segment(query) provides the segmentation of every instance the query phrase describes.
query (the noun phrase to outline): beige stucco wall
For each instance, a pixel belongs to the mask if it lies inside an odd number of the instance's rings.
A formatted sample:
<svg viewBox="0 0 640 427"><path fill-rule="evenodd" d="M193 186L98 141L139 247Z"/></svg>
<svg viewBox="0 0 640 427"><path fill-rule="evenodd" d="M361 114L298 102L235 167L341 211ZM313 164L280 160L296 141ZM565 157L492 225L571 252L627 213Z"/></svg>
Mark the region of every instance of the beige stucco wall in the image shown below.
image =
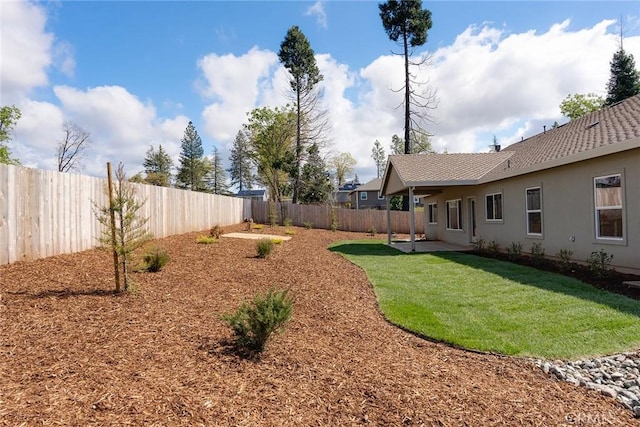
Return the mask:
<svg viewBox="0 0 640 427"><path fill-rule="evenodd" d="M473 187L449 187L436 197L425 198L425 204L438 200L438 225L427 225L427 208L424 218L428 238L463 244L473 241L470 235L469 197L476 198L476 235L487 241L495 240L503 249L513 242L520 242L527 253L534 242L541 243L546 255L552 256L562 249L571 249L575 260L586 261L592 251L604 250L614 255L613 266L640 269L640 149L629 151L526 175ZM608 175L622 173L624 203L623 210L625 231L623 241L608 241L595 238L595 219L593 179L598 176ZM528 236L526 230L525 188L540 186L542 190L542 206L543 228L542 236ZM462 199L462 231L446 230L446 200ZM485 219L485 194L502 193L503 205L503 221L491 222Z"/></svg>

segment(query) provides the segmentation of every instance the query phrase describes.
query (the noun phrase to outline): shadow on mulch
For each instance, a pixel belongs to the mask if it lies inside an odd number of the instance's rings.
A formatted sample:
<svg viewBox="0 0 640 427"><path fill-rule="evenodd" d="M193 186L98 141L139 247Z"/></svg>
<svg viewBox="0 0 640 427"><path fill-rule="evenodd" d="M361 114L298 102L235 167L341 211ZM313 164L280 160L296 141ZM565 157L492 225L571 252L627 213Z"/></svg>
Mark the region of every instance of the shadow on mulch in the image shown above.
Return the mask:
<svg viewBox="0 0 640 427"><path fill-rule="evenodd" d="M220 340L212 340L208 338L205 338L203 343L197 349L205 351L210 355L215 356L224 356L228 358L245 360L255 362L260 362L262 353L256 351L250 350L243 346L238 345L235 341L227 338Z"/></svg>
<svg viewBox="0 0 640 427"><path fill-rule="evenodd" d="M33 299L39 299L53 297L63 299L80 296L115 296L126 295L126 292L117 292L114 290L103 290L99 289L89 290L82 290L60 289L58 290L48 290L33 294L26 291L10 292L7 294L18 295L24 295L28 298Z"/></svg>
<svg viewBox="0 0 640 427"><path fill-rule="evenodd" d="M623 295L636 300L640 300L640 289L623 284L627 281L640 281L640 276L632 274L622 273L615 270L608 271L601 277L596 276L589 268L588 266L575 263L571 263L567 269L561 269L557 262L549 259L535 260L528 256L521 256L514 259L507 254L501 253L491 253L476 251L465 252L482 257L496 259L530 267L540 270L552 272L576 279L600 289Z"/></svg>

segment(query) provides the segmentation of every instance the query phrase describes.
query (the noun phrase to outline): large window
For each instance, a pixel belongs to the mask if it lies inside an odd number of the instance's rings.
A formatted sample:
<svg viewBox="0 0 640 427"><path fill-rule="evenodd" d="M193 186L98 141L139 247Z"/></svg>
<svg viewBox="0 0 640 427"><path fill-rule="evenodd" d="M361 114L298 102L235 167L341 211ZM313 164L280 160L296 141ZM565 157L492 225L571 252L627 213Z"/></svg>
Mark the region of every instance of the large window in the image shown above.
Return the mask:
<svg viewBox="0 0 640 427"><path fill-rule="evenodd" d="M360 192L360 199L364 201L367 200L368 194L366 191L362 191L364 192Z"/></svg>
<svg viewBox="0 0 640 427"><path fill-rule="evenodd" d="M447 229L454 230L462 230L461 207L461 199L456 200L446 201L447 213Z"/></svg>
<svg viewBox="0 0 640 427"><path fill-rule="evenodd" d="M429 203L428 206L428 223L431 224L437 224L437 203Z"/></svg>
<svg viewBox="0 0 640 427"><path fill-rule="evenodd" d="M527 230L527 234L532 235L542 235L542 196L540 187L526 188L526 200Z"/></svg>
<svg viewBox="0 0 640 427"><path fill-rule="evenodd" d="M606 176L594 178L595 222L596 238L607 239L623 239L623 203L621 174Z"/></svg>
<svg viewBox="0 0 640 427"><path fill-rule="evenodd" d="M503 219L502 198L502 193L495 193L493 194L489 194L485 196L486 204L486 217L487 221L498 221Z"/></svg>

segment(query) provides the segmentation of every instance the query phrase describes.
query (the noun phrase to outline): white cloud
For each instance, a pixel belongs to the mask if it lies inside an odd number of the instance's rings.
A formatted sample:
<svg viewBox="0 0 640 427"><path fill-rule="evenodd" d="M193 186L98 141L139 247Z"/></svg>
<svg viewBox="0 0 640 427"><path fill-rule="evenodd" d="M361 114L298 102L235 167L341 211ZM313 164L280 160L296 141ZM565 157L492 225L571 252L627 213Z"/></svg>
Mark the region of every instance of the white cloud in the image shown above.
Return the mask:
<svg viewBox="0 0 640 427"><path fill-rule="evenodd" d="M318 24L320 26L323 28L327 28L328 25L326 13L324 9L324 4L322 0L317 0L314 4L308 7L305 12L305 16L315 16Z"/></svg>
<svg viewBox="0 0 640 427"><path fill-rule="evenodd" d="M54 35L45 31L46 15L42 7L31 3L20 1L2 1L0 17L0 39L2 43L2 59L0 63L0 86L2 90L2 104L9 104L16 103L34 88L48 85L47 68L52 64L51 51L54 39Z"/></svg>

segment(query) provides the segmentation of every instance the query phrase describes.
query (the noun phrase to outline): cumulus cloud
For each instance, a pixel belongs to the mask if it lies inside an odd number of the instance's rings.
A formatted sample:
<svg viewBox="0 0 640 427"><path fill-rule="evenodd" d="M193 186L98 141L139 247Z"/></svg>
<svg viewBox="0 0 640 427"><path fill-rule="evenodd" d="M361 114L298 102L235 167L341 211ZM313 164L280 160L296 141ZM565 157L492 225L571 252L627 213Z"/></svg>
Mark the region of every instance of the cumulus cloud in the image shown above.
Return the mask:
<svg viewBox="0 0 640 427"><path fill-rule="evenodd" d="M326 29L328 25L326 13L324 7L323 1L319 0L313 4L306 9L305 14L307 16L315 16L317 22L319 26Z"/></svg>

